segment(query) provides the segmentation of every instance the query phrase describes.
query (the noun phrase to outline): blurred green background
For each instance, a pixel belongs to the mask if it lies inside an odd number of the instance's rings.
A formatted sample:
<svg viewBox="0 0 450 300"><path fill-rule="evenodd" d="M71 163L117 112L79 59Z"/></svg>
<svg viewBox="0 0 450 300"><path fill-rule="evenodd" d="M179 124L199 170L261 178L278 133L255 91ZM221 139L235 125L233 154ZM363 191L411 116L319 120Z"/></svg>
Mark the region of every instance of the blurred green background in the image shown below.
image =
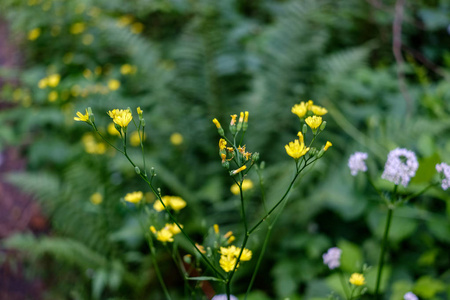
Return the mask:
<svg viewBox="0 0 450 300"><path fill-rule="evenodd" d="M109 133L107 110L141 106L146 118L146 162L157 170L157 184L164 194L181 196L188 204L179 217L188 232L200 241L216 222L224 231L233 230L238 240L242 239L238 197L229 192L232 180L221 166L217 151L218 135L212 120L215 116L223 125L229 123L229 115L248 109L250 114L246 145L249 152L259 152L266 166L264 173L269 201L276 201L284 192L294 171L292 159L286 155L284 147L300 129L298 118L290 110L294 104L311 99L328 109L326 131L319 137L319 146L329 140L334 144L322 160L302 176L275 228L251 299L324 299L340 284L323 263L322 254L335 245L344 250L342 269L349 273L359 271L363 263L376 267L386 209L363 176L352 177L347 167L348 156L355 151L369 152L369 171L380 185L390 190L390 185L379 178L388 152L397 147L413 150L419 158L420 168L408 189L416 192L436 177L435 163L450 161L450 2L444 0L395 2L390 0L303 1L245 0L214 1L200 0L1 0L0 16L8 26L10 41L18 50L19 64L1 68L0 150L18 146L26 160L26 172L4 174L4 179L37 198L50 222L49 234L18 233L2 241L2 249L21 249L25 255L27 276L41 279L46 287L42 299L162 299L163 295L155 277L143 235L136 223L133 206L125 206L119 199L134 190L149 191L125 158L104 145L86 125L73 121L76 112L92 106L99 128L110 138L119 143L118 137ZM450 299L450 195L436 187L395 212L391 236L391 244L383 286L384 299L402 299L404 293L412 290L422 299ZM181 279L168 254L162 246L156 251L162 271L174 299L184 299ZM236 296L245 293L255 260L240 267L233 286ZM250 218L255 221L263 213L259 188L248 191ZM399 64L393 53L393 25L397 20L401 27L398 48L404 62ZM257 254L263 242L264 229L250 240L249 248ZM96 205L90 196L100 193L102 202ZM132 157L139 158L139 148L131 148ZM374 288L369 274L369 293ZM181 244L181 254L189 253ZM257 183L256 173L249 177Z"/></svg>

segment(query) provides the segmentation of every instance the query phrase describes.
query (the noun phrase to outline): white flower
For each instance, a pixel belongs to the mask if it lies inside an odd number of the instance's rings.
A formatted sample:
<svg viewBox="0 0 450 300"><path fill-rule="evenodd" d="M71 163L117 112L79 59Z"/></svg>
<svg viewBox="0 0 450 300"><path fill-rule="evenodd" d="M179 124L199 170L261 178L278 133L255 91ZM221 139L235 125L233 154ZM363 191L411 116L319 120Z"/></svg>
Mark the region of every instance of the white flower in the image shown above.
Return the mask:
<svg viewBox="0 0 450 300"><path fill-rule="evenodd" d="M333 248L328 249L327 253L323 254L323 259L325 265L326 263L331 270L340 266L340 258L342 251L342 250L336 247L331 247Z"/></svg>
<svg viewBox="0 0 450 300"><path fill-rule="evenodd" d="M388 155L384 171L381 177L392 182L397 185L401 184L406 187L412 177L414 177L419 165L416 156L413 152L402 148L398 148L391 151Z"/></svg>
<svg viewBox="0 0 450 300"><path fill-rule="evenodd" d="M404 300L418 300L418 298L415 294L411 292L407 292L404 296Z"/></svg>
<svg viewBox="0 0 450 300"><path fill-rule="evenodd" d="M210 300L228 300L227 295L225 294L218 294L220 295L216 295ZM230 295L230 300L238 300L238 298L232 295Z"/></svg>
<svg viewBox="0 0 450 300"><path fill-rule="evenodd" d="M356 176L359 171L365 172L367 171L367 167L364 161L368 158L368 154L363 152L356 152L350 156L348 163L348 165L349 169L350 167L351 175Z"/></svg>
<svg viewBox="0 0 450 300"><path fill-rule="evenodd" d="M441 163L436 165L436 169L439 173L443 173L444 177L442 180L441 185L441 186L443 190L447 190L450 186L450 166L445 163Z"/></svg>

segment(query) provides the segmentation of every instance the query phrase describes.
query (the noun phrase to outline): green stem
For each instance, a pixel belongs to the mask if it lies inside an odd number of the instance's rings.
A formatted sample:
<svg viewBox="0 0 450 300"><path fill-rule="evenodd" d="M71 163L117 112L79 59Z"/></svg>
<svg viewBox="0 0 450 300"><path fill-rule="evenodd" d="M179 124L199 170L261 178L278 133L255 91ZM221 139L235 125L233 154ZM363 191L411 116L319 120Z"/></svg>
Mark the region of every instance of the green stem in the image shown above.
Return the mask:
<svg viewBox="0 0 450 300"><path fill-rule="evenodd" d="M154 247L152 237L149 235L151 234L146 234L149 246L151 252L151 256L152 262L154 266L155 270L155 272L160 283L164 292L166 299L171 300L171 298L163 279L161 274L157 263L155 250Z"/></svg>
<svg viewBox="0 0 450 300"><path fill-rule="evenodd" d="M347 284L342 271L343 270L339 269L339 275L341 283L342 286L347 299L350 300L349 295L348 284Z"/></svg>
<svg viewBox="0 0 450 300"><path fill-rule="evenodd" d="M386 220L385 230L382 242L382 246L380 255L379 259L379 263L378 267L376 284L375 291L375 297L376 299L380 299L379 291L382 272L383 267L384 263L384 258L386 250L388 239L388 235L391 223L393 212L394 207L388 207L388 212Z"/></svg>

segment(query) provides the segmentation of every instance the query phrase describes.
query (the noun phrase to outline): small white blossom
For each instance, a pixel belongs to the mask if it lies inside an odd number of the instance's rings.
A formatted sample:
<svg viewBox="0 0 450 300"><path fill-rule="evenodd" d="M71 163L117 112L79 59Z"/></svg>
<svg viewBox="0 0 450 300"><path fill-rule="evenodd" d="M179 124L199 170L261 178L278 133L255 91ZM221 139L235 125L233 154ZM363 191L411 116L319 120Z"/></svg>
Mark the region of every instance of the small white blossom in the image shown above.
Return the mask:
<svg viewBox="0 0 450 300"><path fill-rule="evenodd" d="M218 294L220 295L216 295L210 300L228 300L227 295L225 294ZM238 300L238 298L232 295L230 295L230 300Z"/></svg>
<svg viewBox="0 0 450 300"><path fill-rule="evenodd" d="M418 300L418 298L415 294L411 292L407 292L404 296L404 300Z"/></svg>
<svg viewBox="0 0 450 300"><path fill-rule="evenodd" d="M436 165L436 169L439 173L443 173L443 174L445 178L442 179L441 186L443 190L447 190L450 186L450 166L445 163L441 163Z"/></svg>
<svg viewBox="0 0 450 300"><path fill-rule="evenodd" d="M331 247L333 248L328 249L327 253L323 254L323 259L325 265L326 263L331 270L340 266L340 259L342 251L342 250L336 247Z"/></svg>
<svg viewBox="0 0 450 300"><path fill-rule="evenodd" d="M401 184L406 187L412 177L414 177L419 165L416 156L412 151L402 148L398 148L391 151L388 156L385 166L384 171L381 177L392 182L397 185Z"/></svg>
<svg viewBox="0 0 450 300"><path fill-rule="evenodd" d="M359 171L363 172L367 172L367 167L364 161L368 158L368 154L363 152L356 152L350 156L348 163L348 164L349 169L350 167L351 175L356 176Z"/></svg>

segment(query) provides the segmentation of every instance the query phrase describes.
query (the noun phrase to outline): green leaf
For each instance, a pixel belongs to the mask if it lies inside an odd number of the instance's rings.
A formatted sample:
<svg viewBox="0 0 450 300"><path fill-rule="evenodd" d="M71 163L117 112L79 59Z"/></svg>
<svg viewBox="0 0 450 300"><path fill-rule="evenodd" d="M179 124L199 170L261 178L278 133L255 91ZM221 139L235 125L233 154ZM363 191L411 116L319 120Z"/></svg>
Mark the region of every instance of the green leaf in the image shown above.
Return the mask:
<svg viewBox="0 0 450 300"><path fill-rule="evenodd" d="M445 284L441 281L437 279L435 279L429 276L421 276L417 281L414 287L413 292L419 297L427 299L433 298L436 294L445 290Z"/></svg>
<svg viewBox="0 0 450 300"><path fill-rule="evenodd" d="M341 260L341 269L345 272L352 273L360 271L364 262L363 261L363 257L361 249L357 245L345 240L340 240L337 245L342 251Z"/></svg>

